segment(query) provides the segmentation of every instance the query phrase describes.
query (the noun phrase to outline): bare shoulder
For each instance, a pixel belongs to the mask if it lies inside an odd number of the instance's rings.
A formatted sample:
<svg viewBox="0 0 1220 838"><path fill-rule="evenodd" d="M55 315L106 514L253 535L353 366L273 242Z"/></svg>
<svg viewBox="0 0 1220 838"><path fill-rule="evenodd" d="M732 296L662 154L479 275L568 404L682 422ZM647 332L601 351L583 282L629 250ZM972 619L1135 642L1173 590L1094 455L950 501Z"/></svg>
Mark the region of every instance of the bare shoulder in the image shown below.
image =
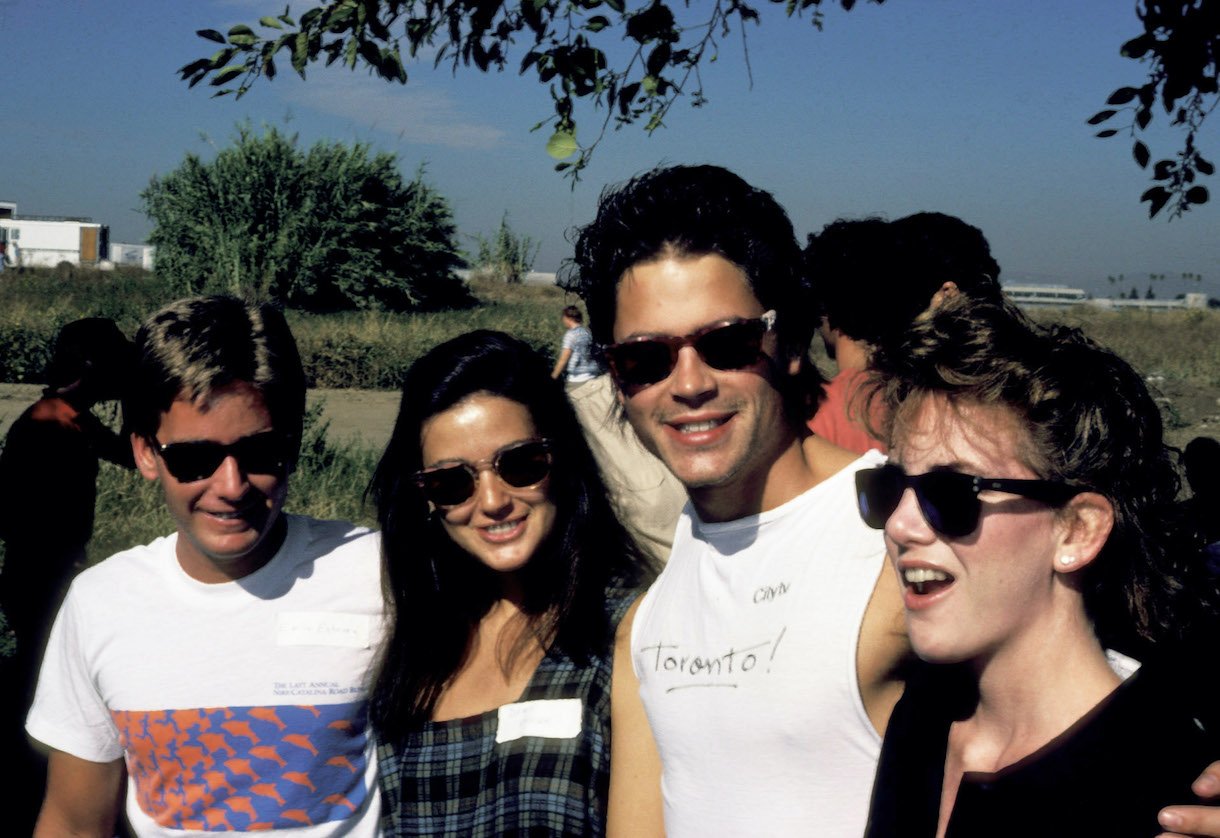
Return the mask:
<svg viewBox="0 0 1220 838"><path fill-rule="evenodd" d="M817 483L829 478L846 468L859 459L859 455L816 435L811 435L802 442L803 454Z"/></svg>
<svg viewBox="0 0 1220 838"><path fill-rule="evenodd" d="M857 672L861 696L870 719L879 733L883 734L894 706L902 694L906 664L911 660L912 652L906 630L899 584L888 559L883 564L863 619L857 650Z"/></svg>
<svg viewBox="0 0 1220 838"><path fill-rule="evenodd" d="M640 592L624 614L617 627L615 637L615 654L630 654L630 641L635 616L643 600L646 590Z"/></svg>

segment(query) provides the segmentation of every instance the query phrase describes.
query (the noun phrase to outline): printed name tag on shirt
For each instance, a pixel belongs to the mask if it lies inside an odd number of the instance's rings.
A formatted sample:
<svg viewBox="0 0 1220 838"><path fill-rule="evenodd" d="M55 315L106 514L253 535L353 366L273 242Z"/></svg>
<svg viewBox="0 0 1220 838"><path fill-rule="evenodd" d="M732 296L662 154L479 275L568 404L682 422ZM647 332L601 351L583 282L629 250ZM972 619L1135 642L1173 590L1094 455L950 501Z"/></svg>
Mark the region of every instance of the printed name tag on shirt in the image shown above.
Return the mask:
<svg viewBox="0 0 1220 838"><path fill-rule="evenodd" d="M581 732L582 701L576 698L565 699L525 701L502 706L498 711L497 743L504 743L528 736L566 739L575 737Z"/></svg>
<svg viewBox="0 0 1220 838"><path fill-rule="evenodd" d="M323 646L349 648L369 648L371 635L370 618L366 615L332 612L285 612L277 615L276 632L276 645L281 646Z"/></svg>

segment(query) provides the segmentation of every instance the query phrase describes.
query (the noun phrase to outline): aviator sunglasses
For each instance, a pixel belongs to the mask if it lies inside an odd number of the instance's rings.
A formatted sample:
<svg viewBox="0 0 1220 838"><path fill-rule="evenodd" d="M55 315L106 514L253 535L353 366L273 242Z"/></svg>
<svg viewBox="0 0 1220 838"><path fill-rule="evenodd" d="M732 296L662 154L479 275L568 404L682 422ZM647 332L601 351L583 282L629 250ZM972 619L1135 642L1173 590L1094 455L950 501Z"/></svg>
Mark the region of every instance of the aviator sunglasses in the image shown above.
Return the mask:
<svg viewBox="0 0 1220 838"><path fill-rule="evenodd" d="M928 525L941 536L955 538L967 536L977 528L981 509L979 493L988 489L1017 495L1059 507L1084 489L1061 483L1037 479L984 478L950 470L937 470L918 475L908 475L899 465L887 464L875 468L858 471L855 476L860 514L866 524L875 529L882 529L899 504L906 487L914 490L920 511Z"/></svg>
<svg viewBox="0 0 1220 838"><path fill-rule="evenodd" d="M537 485L550 474L552 460L549 440L541 439L513 443L497 450L489 457L474 463L462 462L425 469L414 474L412 478L427 500L438 507L450 507L464 504L475 495L478 477L481 471L488 468L492 469L503 483L512 488L525 489Z"/></svg>
<svg viewBox="0 0 1220 838"><path fill-rule="evenodd" d="M226 444L208 440L177 442L161 444L154 439L155 446L169 473L179 482L192 482L208 478L214 474L228 456L233 456L244 473L273 474L285 471L289 459L287 442L283 434L271 430L243 437L232 443Z"/></svg>
<svg viewBox="0 0 1220 838"><path fill-rule="evenodd" d="M614 376L622 388L643 387L662 381L670 375L677 364L679 352L684 346L692 346L707 365L720 370L737 370L756 363L762 353L762 342L765 334L773 329L777 312L769 310L757 318L726 320L711 324L685 336L643 336L607 346L605 353Z"/></svg>

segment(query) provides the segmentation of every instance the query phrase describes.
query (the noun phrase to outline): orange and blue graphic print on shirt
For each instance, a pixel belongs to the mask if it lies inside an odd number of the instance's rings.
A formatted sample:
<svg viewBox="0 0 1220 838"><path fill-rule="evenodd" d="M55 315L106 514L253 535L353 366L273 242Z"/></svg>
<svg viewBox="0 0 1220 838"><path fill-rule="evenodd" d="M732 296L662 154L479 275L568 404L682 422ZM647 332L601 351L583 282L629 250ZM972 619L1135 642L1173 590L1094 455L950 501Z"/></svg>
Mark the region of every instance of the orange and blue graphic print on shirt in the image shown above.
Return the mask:
<svg viewBox="0 0 1220 838"><path fill-rule="evenodd" d="M365 701L344 704L213 708L148 711L112 711L140 808L162 827L174 829L247 831L290 828L343 820L362 807L368 792L364 783L368 737Z"/></svg>

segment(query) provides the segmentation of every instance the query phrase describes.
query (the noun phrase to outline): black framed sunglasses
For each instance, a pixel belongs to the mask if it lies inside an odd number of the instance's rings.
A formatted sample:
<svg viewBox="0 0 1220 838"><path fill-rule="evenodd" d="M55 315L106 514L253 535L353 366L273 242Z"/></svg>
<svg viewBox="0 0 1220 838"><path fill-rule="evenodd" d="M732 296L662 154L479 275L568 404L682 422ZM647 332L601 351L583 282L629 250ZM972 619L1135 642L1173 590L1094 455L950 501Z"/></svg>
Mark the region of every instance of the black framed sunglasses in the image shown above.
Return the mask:
<svg viewBox="0 0 1220 838"><path fill-rule="evenodd" d="M425 469L413 474L413 480L428 501L439 507L450 507L464 504L475 495L479 473L486 468L492 469L503 483L512 488L524 489L536 486L549 476L552 464L551 443L545 439L520 441L500 448L489 457L476 463L462 462Z"/></svg>
<svg viewBox="0 0 1220 838"><path fill-rule="evenodd" d="M154 439L155 446L169 473L179 482L194 482L212 476L228 456L233 456L244 473L273 474L286 471L290 458L287 437L275 431L266 431L247 436L228 444L208 440L160 443Z"/></svg>
<svg viewBox="0 0 1220 838"><path fill-rule="evenodd" d="M862 518L867 525L875 529L882 529L899 504L906 487L913 489L922 515L931 528L943 537L956 538L967 536L977 528L981 510L980 491L993 490L1017 495L1055 506L1061 506L1084 489L1057 482L1037 479L984 478L950 470L936 470L917 475L909 475L897 464L887 464L858 471L855 476L859 509Z"/></svg>
<svg viewBox="0 0 1220 838"><path fill-rule="evenodd" d="M762 353L762 344L765 334L774 328L777 312L769 310L757 318L727 320L711 324L685 336L643 336L607 346L604 351L612 371L621 388L643 387L662 381L670 375L677 364L679 351L686 346L692 346L707 365L720 370L737 370L756 363Z"/></svg>

